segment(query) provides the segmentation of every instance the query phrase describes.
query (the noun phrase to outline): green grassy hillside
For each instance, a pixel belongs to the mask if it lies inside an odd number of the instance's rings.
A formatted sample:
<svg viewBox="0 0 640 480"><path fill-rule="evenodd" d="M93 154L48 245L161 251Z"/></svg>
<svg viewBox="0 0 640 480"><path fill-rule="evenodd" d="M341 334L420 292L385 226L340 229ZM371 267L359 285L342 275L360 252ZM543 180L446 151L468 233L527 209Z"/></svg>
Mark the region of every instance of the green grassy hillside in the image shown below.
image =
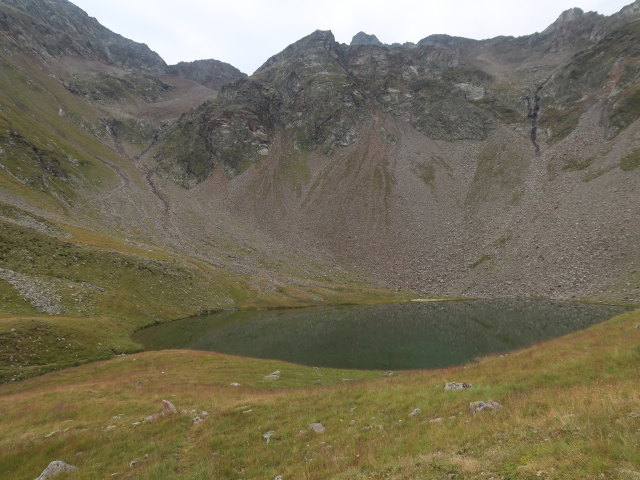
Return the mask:
<svg viewBox="0 0 640 480"><path fill-rule="evenodd" d="M467 479L636 479L640 456L640 396L637 388L640 360L640 311L635 310L583 331L514 353L481 359L471 365L431 371L404 371L387 378L382 372L317 369L278 362L187 351L168 351L140 353L48 374L42 377L0 387L0 474L7 478L34 478L51 461L58 458L78 467L77 471L58 478L103 478L180 479L239 478L366 479L450 478ZM494 400L502 404L502 410L469 414L469 401ZM173 402L180 412L145 423L142 419L161 410L163 398ZM467 381L474 386L463 392L444 392L443 386L446 381ZM280 380L268 382L261 378L275 370L283 372ZM314 433L307 425L318 422L326 427L325 433ZM268 431L275 431L268 444L261 436ZM192 419L198 416L205 420L197 425ZM417 407L422 412L410 416Z"/></svg>

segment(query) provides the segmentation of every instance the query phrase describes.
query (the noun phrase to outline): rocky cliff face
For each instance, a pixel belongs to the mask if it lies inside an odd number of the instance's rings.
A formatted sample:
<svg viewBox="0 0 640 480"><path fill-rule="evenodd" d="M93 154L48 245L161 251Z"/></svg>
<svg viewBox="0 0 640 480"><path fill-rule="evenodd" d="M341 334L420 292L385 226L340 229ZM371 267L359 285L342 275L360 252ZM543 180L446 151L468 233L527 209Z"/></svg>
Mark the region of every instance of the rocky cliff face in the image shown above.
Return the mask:
<svg viewBox="0 0 640 480"><path fill-rule="evenodd" d="M3 42L18 50L44 57L72 56L103 61L117 66L154 71L162 71L166 66L162 58L143 44L136 43L110 31L67 0L3 0L0 4L0 27Z"/></svg>

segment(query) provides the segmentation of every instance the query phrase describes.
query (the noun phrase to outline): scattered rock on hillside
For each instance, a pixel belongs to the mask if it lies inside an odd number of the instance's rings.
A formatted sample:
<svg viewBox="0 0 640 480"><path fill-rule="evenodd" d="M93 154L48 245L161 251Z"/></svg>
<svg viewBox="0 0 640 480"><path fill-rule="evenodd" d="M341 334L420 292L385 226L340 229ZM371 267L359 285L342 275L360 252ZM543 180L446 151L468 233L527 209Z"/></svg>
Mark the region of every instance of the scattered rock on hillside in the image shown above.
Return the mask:
<svg viewBox="0 0 640 480"><path fill-rule="evenodd" d="M236 382L232 382L230 385L230 386L235 387L240 387L241 385L240 383Z"/></svg>
<svg viewBox="0 0 640 480"><path fill-rule="evenodd" d="M387 371L384 375L385 377L389 377L394 376L394 372L392 371Z"/></svg>
<svg viewBox="0 0 640 480"><path fill-rule="evenodd" d="M415 408L412 412L410 412L408 416L411 417L419 415L423 411L419 408Z"/></svg>
<svg viewBox="0 0 640 480"><path fill-rule="evenodd" d="M262 438L264 439L266 443L268 443L270 442L270 438L275 435L276 432L272 430L271 430L262 434Z"/></svg>
<svg viewBox="0 0 640 480"><path fill-rule="evenodd" d="M58 315L63 313L62 302L61 296L56 290L52 282L48 281L43 278L26 275L22 273L2 268L0 268L0 278L10 284L16 290L20 297L29 302L34 309L41 313L45 313L51 315Z"/></svg>
<svg viewBox="0 0 640 480"><path fill-rule="evenodd" d="M472 385L467 383L461 382L450 382L445 384L444 390L447 391L460 391L464 390L469 389L473 386Z"/></svg>
<svg viewBox="0 0 640 480"><path fill-rule="evenodd" d="M281 376L281 372L280 371L276 371L262 378L265 380L270 381L272 381L279 380Z"/></svg>
<svg viewBox="0 0 640 480"><path fill-rule="evenodd" d="M145 417L144 422L151 422L161 417L168 416L166 415L174 414L178 413L177 409L171 402L166 400L162 400L162 404L163 406L162 411L152 415Z"/></svg>
<svg viewBox="0 0 640 480"><path fill-rule="evenodd" d="M479 412L486 411L490 411L502 409L502 405L495 401L491 400L489 401L481 401L471 402L469 405L469 411L474 415Z"/></svg>
<svg viewBox="0 0 640 480"><path fill-rule="evenodd" d="M73 471L77 469L77 467L68 464L60 460L56 460L51 462L40 475L36 480L46 480L60 473L64 472Z"/></svg>
<svg viewBox="0 0 640 480"><path fill-rule="evenodd" d="M316 433L321 434L319 433L324 433L326 429L324 425L321 423L311 423L310 425L309 423L309 428Z"/></svg>

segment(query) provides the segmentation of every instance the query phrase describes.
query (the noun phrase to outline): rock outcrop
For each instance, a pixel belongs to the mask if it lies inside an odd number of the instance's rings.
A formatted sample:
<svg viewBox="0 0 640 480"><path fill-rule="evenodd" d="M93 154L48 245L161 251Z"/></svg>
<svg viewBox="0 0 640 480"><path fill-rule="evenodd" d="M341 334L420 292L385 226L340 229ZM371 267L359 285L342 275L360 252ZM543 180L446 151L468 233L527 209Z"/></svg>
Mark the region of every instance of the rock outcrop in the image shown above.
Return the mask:
<svg viewBox="0 0 640 480"><path fill-rule="evenodd" d="M62 461L58 460L51 462L45 469L35 480L46 480L51 478L61 473L66 472L77 470L77 468Z"/></svg>

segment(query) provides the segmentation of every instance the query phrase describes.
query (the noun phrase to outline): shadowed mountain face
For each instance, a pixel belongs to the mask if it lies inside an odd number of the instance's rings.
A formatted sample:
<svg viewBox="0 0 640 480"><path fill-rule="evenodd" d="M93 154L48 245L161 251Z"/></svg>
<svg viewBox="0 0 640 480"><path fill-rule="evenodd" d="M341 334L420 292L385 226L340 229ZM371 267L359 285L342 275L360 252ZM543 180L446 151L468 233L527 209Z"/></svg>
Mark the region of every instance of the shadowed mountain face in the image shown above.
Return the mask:
<svg viewBox="0 0 640 480"><path fill-rule="evenodd" d="M42 57L71 55L89 59L101 60L115 65L149 71L162 71L166 66L162 58L143 44L136 43L110 31L70 2L63 0L3 0L0 4L0 27L3 34L3 40L17 50Z"/></svg>
<svg viewBox="0 0 640 480"><path fill-rule="evenodd" d="M225 84L232 83L247 76L231 65L215 60L199 60L191 62L181 62L175 65L168 67L168 72L180 75L184 77L195 81L205 86L214 90L220 90Z"/></svg>
<svg viewBox="0 0 640 480"><path fill-rule="evenodd" d="M121 303L147 321L229 306L320 303L375 286L412 289L437 295L591 297L640 300L640 217L638 210L640 150L640 2L635 2L610 18L573 8L540 34L479 41L431 34L416 45L383 45L373 35L357 34L350 46L337 43L330 31L316 31L276 54L249 78L228 64L210 60L168 66L150 49L112 33L66 0L13 0L0 2L0 218L5 232L0 245L0 291L9 314L48 311L81 315L111 314ZM154 273L156 281L130 285L131 269ZM88 258L98 251L99 265L86 268L72 258ZM47 265L53 252L64 252L54 268ZM26 253L19 253L24 238L34 236ZM45 297L33 296L37 284ZM158 297L169 306L158 308Z"/></svg>

